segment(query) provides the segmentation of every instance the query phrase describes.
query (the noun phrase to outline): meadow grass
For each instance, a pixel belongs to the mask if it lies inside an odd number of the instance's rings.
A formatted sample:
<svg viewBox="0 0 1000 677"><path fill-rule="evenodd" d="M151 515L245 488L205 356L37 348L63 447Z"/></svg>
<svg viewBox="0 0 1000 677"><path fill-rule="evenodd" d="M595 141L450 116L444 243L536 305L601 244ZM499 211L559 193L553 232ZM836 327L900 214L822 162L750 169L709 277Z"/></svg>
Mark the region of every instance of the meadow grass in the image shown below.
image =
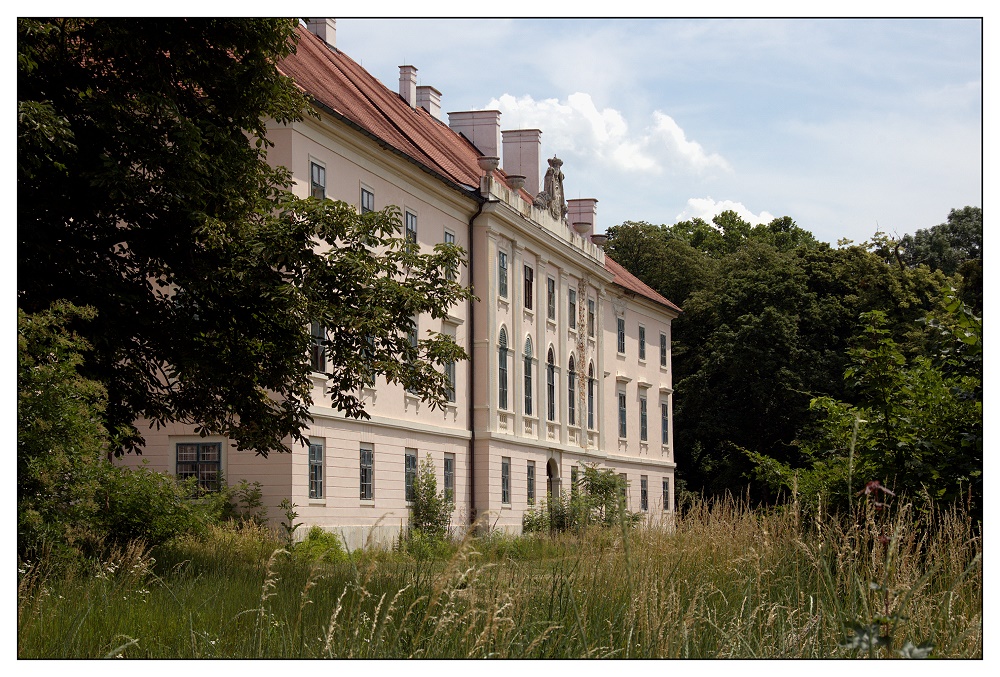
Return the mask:
<svg viewBox="0 0 1000 677"><path fill-rule="evenodd" d="M260 528L216 529L207 540L183 539L151 553L138 546L117 550L89 570L45 575L44 563L22 564L19 576L18 656L22 658L92 658L108 656L163 658L481 658L786 658L895 657L905 644L933 643L933 657L976 658L983 656L981 532L961 510L901 505L891 516L863 507L851 518L815 517L805 520L795 505L764 511L732 499L693 503L671 528L599 529L549 536L468 538L437 558L415 557L402 551L364 550L333 564L311 564L289 554L276 536ZM889 634L893 638L884 646L869 640Z"/></svg>

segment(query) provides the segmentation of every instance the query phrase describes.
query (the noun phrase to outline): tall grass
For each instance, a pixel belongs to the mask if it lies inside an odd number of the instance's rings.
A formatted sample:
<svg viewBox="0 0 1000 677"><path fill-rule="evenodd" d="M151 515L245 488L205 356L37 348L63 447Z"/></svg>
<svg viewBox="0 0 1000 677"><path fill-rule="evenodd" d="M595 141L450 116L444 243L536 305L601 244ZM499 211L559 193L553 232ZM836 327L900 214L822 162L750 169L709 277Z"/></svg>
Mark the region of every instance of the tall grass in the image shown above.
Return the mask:
<svg viewBox="0 0 1000 677"><path fill-rule="evenodd" d="M288 555L267 532L216 530L208 540L178 542L151 555L139 548L118 552L88 573L44 577L40 565L23 566L19 581L18 656L27 657L393 657L813 658L896 655L905 643L933 642L932 657L982 657L982 570L980 533L961 510L904 505L887 517L863 507L850 518L817 517L805 522L795 506L763 512L731 499L693 504L670 531L652 527L518 538L496 536L462 541L445 560L416 559L402 552L366 550L338 563L310 565ZM893 637L891 645L848 648L859 627L875 627Z"/></svg>

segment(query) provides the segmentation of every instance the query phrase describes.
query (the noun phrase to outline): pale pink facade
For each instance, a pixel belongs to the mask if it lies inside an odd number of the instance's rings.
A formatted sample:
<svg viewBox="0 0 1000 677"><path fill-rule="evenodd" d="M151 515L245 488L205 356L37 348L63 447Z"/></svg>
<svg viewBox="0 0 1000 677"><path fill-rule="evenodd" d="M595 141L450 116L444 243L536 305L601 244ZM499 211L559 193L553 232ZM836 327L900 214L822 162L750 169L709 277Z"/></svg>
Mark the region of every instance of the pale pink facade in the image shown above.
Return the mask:
<svg viewBox="0 0 1000 677"><path fill-rule="evenodd" d="M300 523L319 525L342 535L351 548L370 539L386 544L398 535L409 519L404 487L406 453L433 460L440 488L445 485L445 458L449 463L455 498L453 525L460 532L478 517L485 524L519 532L524 511L544 501L547 491L567 491L574 468L590 462L628 475L630 509L645 511L652 522L672 518L675 465L672 446L670 324L680 311L608 259L592 238L597 200L570 200L566 219L534 201L545 173L537 153L539 130L501 130L497 111L452 114L452 130L439 119L441 94L431 87L416 87L413 66L401 67L400 92L378 92L375 79L313 35L303 31L297 58L286 70L322 103L323 69L343 64L337 77L351 77L385 97L374 111L392 120L412 114L435 148L404 147L354 112L353 101L326 96L331 103L319 106L320 117L269 129L269 161L291 169L299 196L310 195L315 166L322 169L324 196L377 210L393 204L416 219L417 241L426 250L447 238L467 250L470 265L460 270L461 282L472 285L479 302L453 307L445 321L419 317L419 329L449 333L472 357L455 369L455 402L442 411L432 411L418 399L380 380L363 392L370 421L347 419L332 409L319 374L314 380L313 424L309 430L314 470L320 445L323 486L310 485L310 449L303 446L263 459L250 452L238 452L222 437L198 438L192 426L176 424L148 433L144 456L129 459L172 474L178 470L178 444L217 442L221 451L220 468L231 485L241 479L261 482L272 521L280 520L279 502L286 497L296 504ZM495 168L500 156L517 145L519 166ZM365 452L372 459L369 488L361 486ZM317 23L332 43L335 24ZM501 333L506 337L506 369L502 367ZM623 323L624 351L619 351L619 318ZM530 272L530 300L526 300L526 267ZM515 174L525 176L524 189L516 188ZM534 488L529 490L529 466L534 470ZM570 386L570 361L576 378ZM645 436L641 419L645 401ZM530 398L525 376L530 373Z"/></svg>

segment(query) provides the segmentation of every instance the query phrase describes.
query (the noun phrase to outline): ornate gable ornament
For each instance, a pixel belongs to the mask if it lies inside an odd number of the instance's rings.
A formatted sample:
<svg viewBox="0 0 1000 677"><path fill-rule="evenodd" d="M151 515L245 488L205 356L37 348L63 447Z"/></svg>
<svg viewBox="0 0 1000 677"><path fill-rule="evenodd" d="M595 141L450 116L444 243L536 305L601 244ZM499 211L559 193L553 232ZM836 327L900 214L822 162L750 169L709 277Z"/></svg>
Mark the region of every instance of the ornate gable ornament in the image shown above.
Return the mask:
<svg viewBox="0 0 1000 677"><path fill-rule="evenodd" d="M561 220L566 218L568 208L564 199L564 189L563 185L564 175L561 170L564 161L555 156L548 160L549 167L544 177L543 191L538 194L534 200L534 205L543 209L547 209L554 219Z"/></svg>

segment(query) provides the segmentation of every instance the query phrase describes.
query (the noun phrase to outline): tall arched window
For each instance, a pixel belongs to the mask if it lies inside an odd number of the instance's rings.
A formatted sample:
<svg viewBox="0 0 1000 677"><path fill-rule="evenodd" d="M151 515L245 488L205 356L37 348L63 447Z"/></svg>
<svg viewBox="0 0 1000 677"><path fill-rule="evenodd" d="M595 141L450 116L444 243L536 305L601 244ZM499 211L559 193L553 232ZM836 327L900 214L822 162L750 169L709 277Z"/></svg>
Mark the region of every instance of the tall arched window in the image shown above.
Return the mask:
<svg viewBox="0 0 1000 677"><path fill-rule="evenodd" d="M532 415L532 346L530 336L526 338L524 349L524 414L528 416Z"/></svg>
<svg viewBox="0 0 1000 677"><path fill-rule="evenodd" d="M567 390L568 402L568 421L570 425L575 425L576 393L576 378L574 357L570 356L568 363L568 386Z"/></svg>
<svg viewBox="0 0 1000 677"><path fill-rule="evenodd" d="M507 375L507 359L508 353L507 340L507 336L505 328L501 327L498 342L499 350L498 373L498 405L500 409L507 409L507 394L508 390Z"/></svg>
<svg viewBox="0 0 1000 677"><path fill-rule="evenodd" d="M596 382L594 376L594 367L592 361L588 368L587 399L588 429L592 430L595 428L594 421L594 407Z"/></svg>
<svg viewBox="0 0 1000 677"><path fill-rule="evenodd" d="M550 346L547 356L547 421L555 421L555 370L553 350Z"/></svg>

